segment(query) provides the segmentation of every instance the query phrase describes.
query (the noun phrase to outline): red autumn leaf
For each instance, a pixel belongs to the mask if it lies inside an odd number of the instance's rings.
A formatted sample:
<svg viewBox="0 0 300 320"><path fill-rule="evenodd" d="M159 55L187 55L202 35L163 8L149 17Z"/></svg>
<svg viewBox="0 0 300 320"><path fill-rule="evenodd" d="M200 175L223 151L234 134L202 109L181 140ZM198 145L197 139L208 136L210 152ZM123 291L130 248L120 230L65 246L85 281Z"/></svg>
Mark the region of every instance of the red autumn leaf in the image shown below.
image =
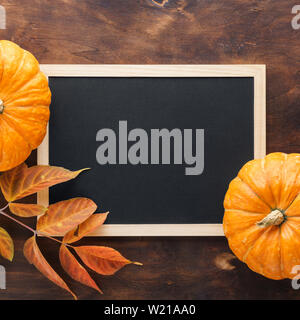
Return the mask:
<svg viewBox="0 0 300 320"><path fill-rule="evenodd" d="M74 172L60 167L50 166L45 166L39 165L28 168L24 163L11 170L5 172L1 175L0 180L0 186L3 194L6 200L10 202L20 199L54 185L60 183L67 181L76 177L85 169L79 170Z"/></svg>
<svg viewBox="0 0 300 320"><path fill-rule="evenodd" d="M72 292L63 280L53 269L48 263L40 251L37 245L36 240L34 235L33 237L29 238L25 243L23 251L25 256L29 263L34 265L42 274L57 285L71 293L75 300L76 299L77 299L76 295Z"/></svg>
<svg viewBox="0 0 300 320"><path fill-rule="evenodd" d="M124 257L116 250L108 247L100 246L79 246L74 248L76 252L85 264L90 268L96 272L103 275L111 275L113 274L126 265L133 263Z"/></svg>
<svg viewBox="0 0 300 320"><path fill-rule="evenodd" d="M6 230L1 227L0 228L0 255L9 260L10 261L14 260L13 259L14 253L14 246L13 241L9 234L8 234Z"/></svg>
<svg viewBox="0 0 300 320"><path fill-rule="evenodd" d="M95 212L97 205L91 200L87 198L75 198L63 201L53 204L48 207L48 211L38 220L37 226L37 230L52 235L64 234L72 229L85 220Z"/></svg>
<svg viewBox="0 0 300 320"><path fill-rule="evenodd" d="M89 234L102 225L105 221L109 212L105 212L107 213L98 214L94 214L92 215L86 220L70 231L64 236L63 241L65 243L71 243L75 242L79 240L88 234Z"/></svg>
<svg viewBox="0 0 300 320"><path fill-rule="evenodd" d="M73 255L64 244L60 248L59 256L61 264L64 270L69 274L71 278L85 285L95 289L96 290L100 293L102 294L102 292L83 266L79 263Z"/></svg>
<svg viewBox="0 0 300 320"><path fill-rule="evenodd" d="M9 206L10 211L14 214L21 217L29 217L38 216L45 213L47 210L47 208L43 206L35 204L30 204L14 203L10 203Z"/></svg>

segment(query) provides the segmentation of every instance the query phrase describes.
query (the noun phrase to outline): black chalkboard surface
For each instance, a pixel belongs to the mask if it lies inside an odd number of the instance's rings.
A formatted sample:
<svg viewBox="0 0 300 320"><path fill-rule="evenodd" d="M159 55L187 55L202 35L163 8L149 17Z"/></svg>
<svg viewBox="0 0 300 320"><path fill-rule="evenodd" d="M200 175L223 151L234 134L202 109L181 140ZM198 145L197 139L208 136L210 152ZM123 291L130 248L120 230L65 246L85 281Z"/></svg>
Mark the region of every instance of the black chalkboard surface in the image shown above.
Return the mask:
<svg viewBox="0 0 300 320"><path fill-rule="evenodd" d="M247 160L265 157L266 143L266 70L265 65L41 65L41 69L48 77L52 93L51 114L48 133L38 150L38 164L62 166L72 170L88 167L92 170L83 172L78 178L38 193L38 203L43 205L75 197L89 197L97 203L99 212L110 211L107 222L90 235L106 236L222 236L223 199L229 183Z"/></svg>
<svg viewBox="0 0 300 320"><path fill-rule="evenodd" d="M51 107L51 118L49 128L49 161L51 165L63 166L73 170L90 167L90 171L82 173L77 179L51 188L50 193L50 203L78 196L84 196L93 199L99 206L99 212L111 211L107 223L114 224L222 224L223 210L223 199L230 180L234 178L243 164L254 157L254 81L252 77L121 77L50 77L49 81L53 97ZM170 139L170 164L162 164L162 149L169 146L160 146L159 164L151 163L151 134L151 129L177 129L182 139L182 164L174 164L175 150L174 152L175 139ZM119 138L119 130L120 120L122 125L127 124L127 133L136 128L143 129L147 136L146 146L144 150L144 164L132 164L119 154L120 140L127 141L127 150L137 142L127 140L123 130ZM199 129L199 144L202 136L204 144L199 146L199 158L203 157L204 163L195 175L186 175L186 168L195 166L184 163L184 129L192 129L192 140L187 141L186 145L191 142L193 155L196 150L196 129ZM98 164L96 157L97 149L107 141L95 141L98 131L106 128L115 133L116 147L112 138L110 147L113 164ZM124 160L128 164L120 164L119 155ZM139 150L135 155L140 157Z"/></svg>

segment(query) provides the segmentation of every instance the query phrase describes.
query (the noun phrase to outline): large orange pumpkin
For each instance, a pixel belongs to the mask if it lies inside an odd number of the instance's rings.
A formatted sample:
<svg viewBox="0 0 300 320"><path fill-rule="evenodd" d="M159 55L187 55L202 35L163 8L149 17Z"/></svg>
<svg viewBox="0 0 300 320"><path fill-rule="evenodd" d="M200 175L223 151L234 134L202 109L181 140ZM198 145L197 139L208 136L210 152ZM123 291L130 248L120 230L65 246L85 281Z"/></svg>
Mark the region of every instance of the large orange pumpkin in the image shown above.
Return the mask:
<svg viewBox="0 0 300 320"><path fill-rule="evenodd" d="M247 264L250 269L267 277L273 279L293 278L298 270L293 268L300 264L300 154L271 153L263 159L259 159L248 162L231 182L224 201L225 213L223 223L223 227L231 249L238 258Z"/></svg>
<svg viewBox="0 0 300 320"><path fill-rule="evenodd" d="M2 40L0 43L0 171L6 171L22 163L29 155L33 149L37 148L44 138L49 117L49 107L51 99L51 95L46 77L40 70L38 62L32 54L10 41Z"/></svg>

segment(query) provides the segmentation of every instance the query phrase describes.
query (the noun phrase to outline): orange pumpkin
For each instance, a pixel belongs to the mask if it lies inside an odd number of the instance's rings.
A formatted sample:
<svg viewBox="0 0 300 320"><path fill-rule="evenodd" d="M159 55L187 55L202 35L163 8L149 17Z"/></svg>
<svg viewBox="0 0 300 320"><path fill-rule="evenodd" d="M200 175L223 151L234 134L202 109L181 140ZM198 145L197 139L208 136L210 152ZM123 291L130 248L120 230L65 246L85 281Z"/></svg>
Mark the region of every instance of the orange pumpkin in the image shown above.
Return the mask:
<svg viewBox="0 0 300 320"><path fill-rule="evenodd" d="M224 202L225 213L223 223L224 232L227 238L230 248L239 259L247 264L250 269L268 278L275 279L294 278L298 270L294 267L300 265L300 154L271 153L264 158L250 161L239 171L238 176L231 181Z"/></svg>
<svg viewBox="0 0 300 320"><path fill-rule="evenodd" d="M40 70L38 62L32 54L10 41L2 40L0 43L0 171L6 171L22 163L29 155L33 149L37 148L44 138L49 117L49 107L51 99L51 95L46 76Z"/></svg>

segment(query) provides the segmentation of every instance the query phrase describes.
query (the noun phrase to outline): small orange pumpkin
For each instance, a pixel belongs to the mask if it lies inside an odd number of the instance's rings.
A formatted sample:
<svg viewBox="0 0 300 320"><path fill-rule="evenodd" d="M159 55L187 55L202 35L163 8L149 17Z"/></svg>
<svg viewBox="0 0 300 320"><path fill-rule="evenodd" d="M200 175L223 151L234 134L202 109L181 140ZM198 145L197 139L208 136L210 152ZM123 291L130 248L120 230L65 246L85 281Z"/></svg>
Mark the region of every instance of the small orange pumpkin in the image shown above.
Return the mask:
<svg viewBox="0 0 300 320"><path fill-rule="evenodd" d="M2 40L0 42L0 171L6 171L20 164L30 155L31 151L39 146L43 139L46 133L47 124L49 119L49 107L51 99L51 95L46 76L40 70L38 62L32 54L10 41Z"/></svg>
<svg viewBox="0 0 300 320"><path fill-rule="evenodd" d="M247 264L250 269L268 278L274 279L293 278L298 271L296 266L300 265L300 154L271 153L263 159L253 160L245 164L239 172L237 177L232 180L227 191L224 202L225 213L223 223L224 232L228 240L230 248L239 259Z"/></svg>

